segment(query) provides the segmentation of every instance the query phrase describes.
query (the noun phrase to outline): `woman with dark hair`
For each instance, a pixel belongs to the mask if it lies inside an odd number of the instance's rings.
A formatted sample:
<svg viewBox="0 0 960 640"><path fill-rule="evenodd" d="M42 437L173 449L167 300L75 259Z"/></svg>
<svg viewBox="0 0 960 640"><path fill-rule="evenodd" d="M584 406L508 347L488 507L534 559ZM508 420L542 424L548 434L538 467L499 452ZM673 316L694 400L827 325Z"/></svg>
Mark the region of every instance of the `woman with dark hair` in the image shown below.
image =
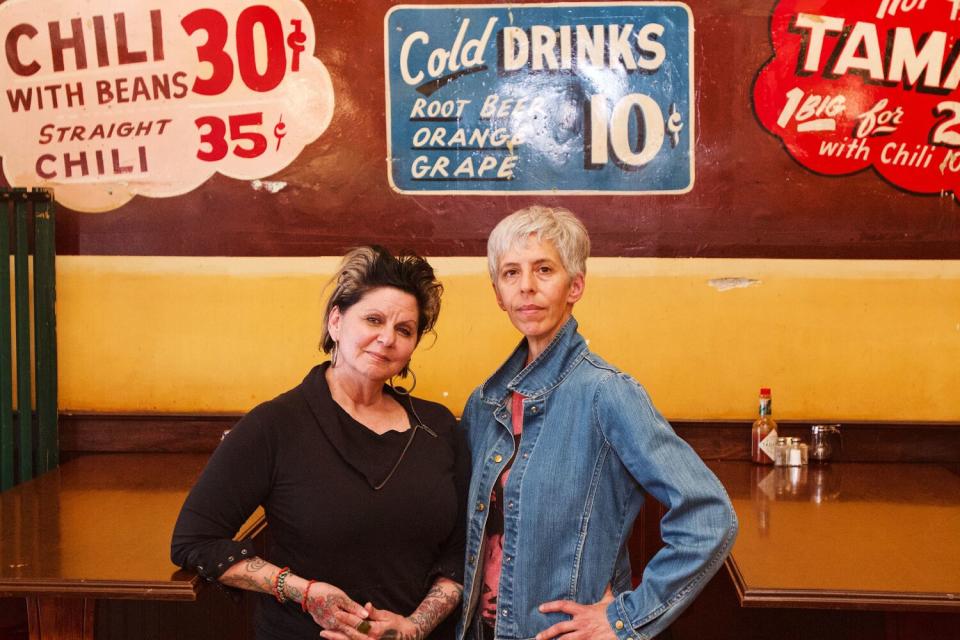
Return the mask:
<svg viewBox="0 0 960 640"><path fill-rule="evenodd" d="M450 615L460 603L469 458L452 414L441 405L416 398L390 381L408 376L411 356L423 335L434 328L439 312L442 287L427 261L417 256L394 256L381 247L369 246L350 251L339 266L325 313L321 348L331 359L311 370L299 386L251 410L217 448L186 500L173 533L172 561L224 585L263 593L257 616L257 639L374 638L415 639L452 638L456 620ZM250 542L235 542L232 537L256 508L263 505L270 531L268 552L258 557Z"/></svg>

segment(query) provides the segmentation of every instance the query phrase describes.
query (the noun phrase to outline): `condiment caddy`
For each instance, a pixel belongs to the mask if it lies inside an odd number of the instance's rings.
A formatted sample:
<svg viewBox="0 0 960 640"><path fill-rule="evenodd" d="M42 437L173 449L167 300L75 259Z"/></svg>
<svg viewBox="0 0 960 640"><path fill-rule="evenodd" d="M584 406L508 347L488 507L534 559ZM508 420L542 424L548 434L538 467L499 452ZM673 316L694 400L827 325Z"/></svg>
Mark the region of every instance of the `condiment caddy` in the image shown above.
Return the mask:
<svg viewBox="0 0 960 640"><path fill-rule="evenodd" d="M770 388L765 387L760 389L759 400L759 417L753 423L751 435L751 459L755 464L794 467L807 465L809 461L824 463L831 460L838 442L842 448L842 435L838 424L827 425L819 424L811 426L811 442L809 446L797 437L784 437L778 435L776 422L772 416L772 394Z"/></svg>

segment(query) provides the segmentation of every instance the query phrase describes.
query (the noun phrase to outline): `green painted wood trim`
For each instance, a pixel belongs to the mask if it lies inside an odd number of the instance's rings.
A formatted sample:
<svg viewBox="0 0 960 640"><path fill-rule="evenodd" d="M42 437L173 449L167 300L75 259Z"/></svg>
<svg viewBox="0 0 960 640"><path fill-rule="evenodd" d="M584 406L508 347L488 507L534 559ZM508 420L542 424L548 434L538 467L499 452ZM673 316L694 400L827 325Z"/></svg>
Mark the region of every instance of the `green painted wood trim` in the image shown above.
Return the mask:
<svg viewBox="0 0 960 640"><path fill-rule="evenodd" d="M53 203L49 200L35 202L34 219L35 245L34 252L34 325L36 372L36 399L38 426L37 472L42 473L56 467L59 463L59 450L57 416L57 369L55 295L55 221Z"/></svg>
<svg viewBox="0 0 960 640"><path fill-rule="evenodd" d="M31 404L31 362L30 331L28 235L28 224L29 206L27 201L18 199L15 203L15 230L14 285L16 341L17 383L17 420L21 455L32 455L34 443ZM33 477L33 473L20 476L20 483Z"/></svg>

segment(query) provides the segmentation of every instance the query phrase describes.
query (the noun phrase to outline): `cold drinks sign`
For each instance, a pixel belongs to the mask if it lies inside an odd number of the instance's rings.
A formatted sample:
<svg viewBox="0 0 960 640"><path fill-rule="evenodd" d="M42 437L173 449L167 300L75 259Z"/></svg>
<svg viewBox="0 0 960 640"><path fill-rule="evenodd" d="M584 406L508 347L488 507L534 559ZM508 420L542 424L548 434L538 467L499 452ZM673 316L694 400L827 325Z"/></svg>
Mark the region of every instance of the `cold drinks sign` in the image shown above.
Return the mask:
<svg viewBox="0 0 960 640"><path fill-rule="evenodd" d="M234 0L206 0L201 6L191 0L168 0L162 3L118 3L114 0L10 0L0 5L0 33L6 54L0 61L0 150L5 178L15 186L54 186L59 202L81 211L103 211L119 207L135 195L172 196L193 190L216 172L241 179L261 178L281 170L328 127L334 107L332 82L322 62L313 56L315 42L312 17L298 0L275 0L268 5Z"/></svg>
<svg viewBox="0 0 960 640"><path fill-rule="evenodd" d="M960 101L953 95L960 85L960 0L780 0L770 21L774 55L757 77L753 95L756 114L764 126L783 141L785 148L799 163L815 172L828 175L846 174L872 167L887 181L904 190L919 193L956 192L960 186Z"/></svg>
<svg viewBox="0 0 960 640"><path fill-rule="evenodd" d="M693 29L690 8L678 2L645 3L589 3L429 6L402 6L391 9L385 19L389 176L392 187L404 193L494 193L687 192L693 185Z"/></svg>

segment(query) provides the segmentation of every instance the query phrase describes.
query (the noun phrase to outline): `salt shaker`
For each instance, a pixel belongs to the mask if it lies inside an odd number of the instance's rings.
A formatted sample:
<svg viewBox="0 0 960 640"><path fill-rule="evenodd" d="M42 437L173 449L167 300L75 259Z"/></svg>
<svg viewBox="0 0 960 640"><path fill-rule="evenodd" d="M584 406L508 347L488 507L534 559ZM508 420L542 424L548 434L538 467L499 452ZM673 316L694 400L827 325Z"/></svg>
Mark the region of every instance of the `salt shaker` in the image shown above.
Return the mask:
<svg viewBox="0 0 960 640"><path fill-rule="evenodd" d="M774 451L774 466L787 466L787 458L789 446L787 437L778 437L776 443Z"/></svg>
<svg viewBox="0 0 960 640"><path fill-rule="evenodd" d="M800 448L799 438L794 437L789 439L789 443L787 446L787 466L798 467L802 465L802 454Z"/></svg>

